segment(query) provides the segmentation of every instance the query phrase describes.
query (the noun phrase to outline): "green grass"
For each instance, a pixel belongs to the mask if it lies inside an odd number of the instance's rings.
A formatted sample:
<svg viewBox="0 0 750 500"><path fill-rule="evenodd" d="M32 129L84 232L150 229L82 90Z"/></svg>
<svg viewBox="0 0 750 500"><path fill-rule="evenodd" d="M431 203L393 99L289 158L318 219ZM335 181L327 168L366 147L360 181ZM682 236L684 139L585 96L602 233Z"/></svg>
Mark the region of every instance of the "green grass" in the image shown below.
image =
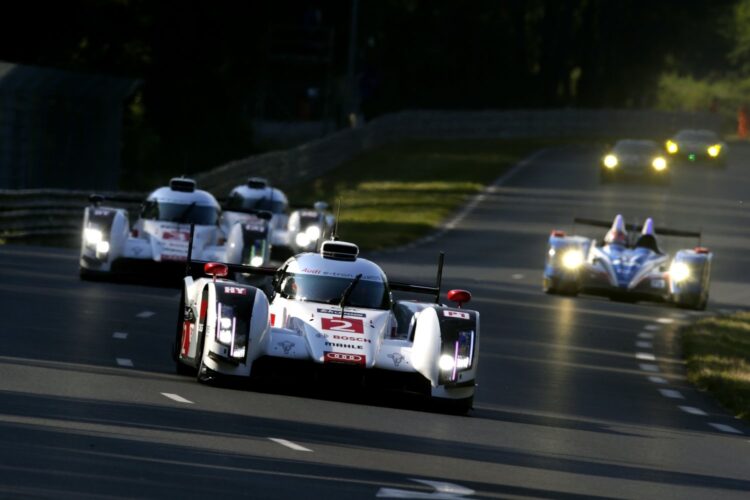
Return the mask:
<svg viewBox="0 0 750 500"><path fill-rule="evenodd" d="M708 391L723 405L739 417L750 420L750 313L739 313L734 315L705 318L682 330L683 349L687 364L688 379L700 389Z"/></svg>
<svg viewBox="0 0 750 500"><path fill-rule="evenodd" d="M431 141L405 141L366 152L345 163L312 182L286 190L290 199L299 204L310 204L317 200L327 200L334 210L338 199L342 199L339 232L341 239L354 242L367 251L407 243L432 231L472 195L476 193L525 156L544 145L541 141L515 140L467 140Z"/></svg>

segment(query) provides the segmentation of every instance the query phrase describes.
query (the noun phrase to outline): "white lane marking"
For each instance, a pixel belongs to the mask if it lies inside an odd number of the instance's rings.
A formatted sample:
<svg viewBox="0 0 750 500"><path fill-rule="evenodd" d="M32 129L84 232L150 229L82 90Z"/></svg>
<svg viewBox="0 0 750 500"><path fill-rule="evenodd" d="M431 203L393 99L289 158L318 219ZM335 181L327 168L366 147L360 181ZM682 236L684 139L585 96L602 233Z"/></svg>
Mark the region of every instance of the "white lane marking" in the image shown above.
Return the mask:
<svg viewBox="0 0 750 500"><path fill-rule="evenodd" d="M132 367L134 366L132 360L131 360L127 358L116 358L116 361L119 366L126 367Z"/></svg>
<svg viewBox="0 0 750 500"><path fill-rule="evenodd" d="M268 439L281 445L296 451L312 452L312 450L287 440L278 438L268 438Z"/></svg>
<svg viewBox="0 0 750 500"><path fill-rule="evenodd" d="M667 380L661 377L655 376L649 376L648 379L650 381L653 383L660 384L666 384L667 382Z"/></svg>
<svg viewBox="0 0 750 500"><path fill-rule="evenodd" d="M635 355L636 359L647 361L655 361L656 359L655 355L651 354L652 353L641 352L637 352Z"/></svg>
<svg viewBox="0 0 750 500"><path fill-rule="evenodd" d="M725 424L717 423L708 423L708 425L720 431L728 433L737 434L743 434L743 432L731 426Z"/></svg>
<svg viewBox="0 0 750 500"><path fill-rule="evenodd" d="M142 311L136 315L136 317L144 319L151 317L155 315L155 313L151 311Z"/></svg>
<svg viewBox="0 0 750 500"><path fill-rule="evenodd" d="M638 338L645 339L652 339L654 338L654 334L649 332L641 332L638 334Z"/></svg>
<svg viewBox="0 0 750 500"><path fill-rule="evenodd" d="M673 399L684 399L684 397L679 391L670 389L659 389L659 393L660 392L662 396Z"/></svg>
<svg viewBox="0 0 750 500"><path fill-rule="evenodd" d="M694 415L702 416L706 416L708 414L702 410L701 409L689 406L678 406L678 408L687 413Z"/></svg>
<svg viewBox="0 0 750 500"><path fill-rule="evenodd" d="M173 393L160 393L164 396L170 399L180 403L190 404L194 404L193 402L183 397Z"/></svg>
<svg viewBox="0 0 750 500"><path fill-rule="evenodd" d="M524 278L524 275L520 273L516 273L511 276L512 279L516 280L520 280Z"/></svg>
<svg viewBox="0 0 750 500"><path fill-rule="evenodd" d="M123 340L127 339L128 335L128 333L124 332L114 332L112 336L114 339Z"/></svg>
<svg viewBox="0 0 750 500"><path fill-rule="evenodd" d="M670 324L674 323L675 320L673 318L669 318L664 317L656 319L656 322L662 324Z"/></svg>
<svg viewBox="0 0 750 500"><path fill-rule="evenodd" d="M417 479L412 479L409 480L424 484L433 488L433 492L427 492L383 487L378 490L376 497L381 498L420 499L458 500L466 497L475 494L474 490L452 483L436 481Z"/></svg>
<svg viewBox="0 0 750 500"><path fill-rule="evenodd" d="M652 349L653 347L653 343L649 341L637 341L636 343L636 347L644 349Z"/></svg>
<svg viewBox="0 0 750 500"><path fill-rule="evenodd" d="M660 371L658 366L654 364L639 364L639 368L643 371L652 372L658 372Z"/></svg>
<svg viewBox="0 0 750 500"><path fill-rule="evenodd" d="M644 328L645 330L650 331L657 331L661 330L662 327L658 325L646 325Z"/></svg>

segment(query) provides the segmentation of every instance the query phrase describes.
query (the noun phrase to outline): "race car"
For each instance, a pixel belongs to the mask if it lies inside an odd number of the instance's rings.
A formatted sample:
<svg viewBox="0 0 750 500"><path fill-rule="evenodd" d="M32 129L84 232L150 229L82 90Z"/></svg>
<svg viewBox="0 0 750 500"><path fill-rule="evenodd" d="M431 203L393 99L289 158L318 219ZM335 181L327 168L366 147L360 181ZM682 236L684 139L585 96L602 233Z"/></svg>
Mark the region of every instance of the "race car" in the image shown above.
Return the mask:
<svg viewBox="0 0 750 500"><path fill-rule="evenodd" d="M605 183L620 179L631 178L652 180L661 183L669 183L671 175L666 158L656 141L646 140L623 139L616 142L614 146L602 159L600 170L600 182Z"/></svg>
<svg viewBox="0 0 750 500"><path fill-rule="evenodd" d="M705 309L709 295L711 262L714 255L706 248L701 246L679 250L672 259L660 249L656 235L700 238L700 233L664 228L655 228L653 220L648 217L642 227L626 224L621 214L611 222L576 218L575 223L609 228L602 242L582 236L568 235L563 231L555 230L550 234L542 287L545 292L574 295L581 293L604 295L616 300L631 301L645 300L669 302L681 307L700 310Z"/></svg>
<svg viewBox="0 0 750 500"><path fill-rule="evenodd" d="M287 228L288 234L289 245L292 252L294 254L316 250L320 242L325 241L331 233L334 227L335 219L333 215L327 212L328 204L320 201L315 203L312 209L301 209L293 211L290 215Z"/></svg>
<svg viewBox="0 0 750 500"><path fill-rule="evenodd" d="M692 162L701 161L707 162L722 167L726 165L726 160L728 149L726 143L721 140L716 133L710 130L698 129L685 129L680 131L666 141L665 148L670 156Z"/></svg>
<svg viewBox="0 0 750 500"><path fill-rule="evenodd" d="M271 186L266 179L259 177L250 177L245 184L237 186L231 190L223 208L225 214L237 213L268 212L271 216L268 222L268 239L271 247L289 247L289 241L287 233L287 225L289 218L289 203L286 195L279 189Z"/></svg>
<svg viewBox="0 0 750 500"><path fill-rule="evenodd" d="M282 366L284 373L294 373L303 367L345 379L377 384L385 381L404 393L426 398L459 413L466 413L472 406L477 376L480 316L478 312L461 307L472 298L467 290L450 290L446 296L458 307L439 305L442 258L439 265L438 284L434 287L391 282L378 265L359 256L358 246L347 242L330 240L322 243L320 251L299 254L289 259L279 268L254 268L214 262L189 262L191 266L201 265L207 277L186 276L179 309L173 354L178 372L195 374L200 382L210 382L221 376L257 377L276 366ZM270 299L255 287L222 278L232 271L272 274L274 287ZM393 290L434 295L434 303L392 299Z"/></svg>
<svg viewBox="0 0 750 500"><path fill-rule="evenodd" d="M155 189L142 204L139 216L131 227L128 209L104 206L105 197L96 194L90 197L91 205L84 209L84 215L79 264L80 274L83 279L115 273L130 273L142 271L181 271L187 258L191 225L195 228L192 249L193 257L205 259L240 263L245 252L244 232L225 223L226 233L219 227L220 207L217 201L210 193L197 189L195 180L183 178L172 178L168 186Z"/></svg>

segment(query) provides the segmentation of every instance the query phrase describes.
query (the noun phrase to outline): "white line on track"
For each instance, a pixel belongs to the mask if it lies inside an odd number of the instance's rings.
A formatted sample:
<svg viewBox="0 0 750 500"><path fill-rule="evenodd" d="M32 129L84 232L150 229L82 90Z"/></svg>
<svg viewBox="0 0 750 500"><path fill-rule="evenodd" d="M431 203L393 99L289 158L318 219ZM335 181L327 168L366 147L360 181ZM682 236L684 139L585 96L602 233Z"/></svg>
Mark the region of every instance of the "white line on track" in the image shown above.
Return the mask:
<svg viewBox="0 0 750 500"><path fill-rule="evenodd" d="M119 366L126 367L132 367L134 366L132 360L131 360L127 358L116 358L116 361Z"/></svg>
<svg viewBox="0 0 750 500"><path fill-rule="evenodd" d="M164 396L170 399L180 403L190 404L194 404L193 402L183 397L173 393L160 393Z"/></svg>
<svg viewBox="0 0 750 500"><path fill-rule="evenodd" d="M281 445L296 451L312 452L312 450L287 440L278 438L268 438L268 439Z"/></svg>
<svg viewBox="0 0 750 500"><path fill-rule="evenodd" d="M667 380L661 377L655 376L649 376L648 379L650 381L653 383L660 384L666 384L667 382Z"/></svg>
<svg viewBox="0 0 750 500"><path fill-rule="evenodd" d="M673 318L669 318L664 317L656 319L656 322L662 324L670 324L674 323L675 320Z"/></svg>
<svg viewBox="0 0 750 500"><path fill-rule="evenodd" d="M114 332L112 336L112 338L120 340L124 340L127 339L128 335L128 333L124 332Z"/></svg>
<svg viewBox="0 0 750 500"><path fill-rule="evenodd" d="M687 413L694 415L702 416L706 416L708 414L707 413L700 409L695 407L687 406L678 406L679 409Z"/></svg>
<svg viewBox="0 0 750 500"><path fill-rule="evenodd" d="M646 325L644 328L645 330L650 331L657 331L661 330L662 327L659 325Z"/></svg>
<svg viewBox="0 0 750 500"><path fill-rule="evenodd" d="M641 363L643 364L639 364L639 368L643 371L652 372L658 372L660 371L658 366L654 364L649 364Z"/></svg>
<svg viewBox="0 0 750 500"><path fill-rule="evenodd" d="M136 313L136 317L144 319L149 318L155 315L155 313L151 311L143 311L137 314Z"/></svg>
<svg viewBox="0 0 750 500"><path fill-rule="evenodd" d="M708 425L720 431L728 433L737 434L743 434L743 432L731 426L725 424L717 423L708 423Z"/></svg>
<svg viewBox="0 0 750 500"><path fill-rule="evenodd" d="M520 273L516 273L511 276L512 279L516 280L520 280L524 278L524 275Z"/></svg>
<svg viewBox="0 0 750 500"><path fill-rule="evenodd" d="M652 349L653 347L653 343L649 341L637 341L636 343L636 347L644 349Z"/></svg>
<svg viewBox="0 0 750 500"><path fill-rule="evenodd" d="M644 352L637 352L635 355L636 359L647 361L655 361L656 357L653 354Z"/></svg>
<svg viewBox="0 0 750 500"><path fill-rule="evenodd" d="M659 389L660 394L665 397L673 399L684 399L684 397L679 391L671 389Z"/></svg>
<svg viewBox="0 0 750 500"><path fill-rule="evenodd" d="M654 334L649 332L641 332L638 334L638 338L645 339L652 339L654 338Z"/></svg>

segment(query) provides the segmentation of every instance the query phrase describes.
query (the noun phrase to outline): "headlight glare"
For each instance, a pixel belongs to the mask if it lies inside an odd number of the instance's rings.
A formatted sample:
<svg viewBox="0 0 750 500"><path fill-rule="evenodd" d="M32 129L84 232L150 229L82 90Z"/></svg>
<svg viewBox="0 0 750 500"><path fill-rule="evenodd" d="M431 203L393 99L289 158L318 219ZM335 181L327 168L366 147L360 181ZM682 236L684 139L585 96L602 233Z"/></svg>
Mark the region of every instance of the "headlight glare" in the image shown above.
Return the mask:
<svg viewBox="0 0 750 500"><path fill-rule="evenodd" d="M562 257L562 263L565 268L570 270L574 270L579 268L583 263L583 253L579 250L573 249L565 252Z"/></svg>
<svg viewBox="0 0 750 500"><path fill-rule="evenodd" d="M315 225L311 226L309 226L305 231L305 233L309 238L312 241L317 241L321 234L321 231L319 227Z"/></svg>
<svg viewBox="0 0 750 500"><path fill-rule="evenodd" d="M666 160L662 157L657 157L653 159L652 163L652 167L657 171L663 171L667 168L667 164Z"/></svg>
<svg viewBox="0 0 750 500"><path fill-rule="evenodd" d="M721 146L717 144L718 145L713 145L707 148L707 154L713 158L717 157L720 153L721 149Z"/></svg>
<svg viewBox="0 0 750 500"><path fill-rule="evenodd" d="M673 141L669 140L666 143L666 148L668 152L668 153L673 154L677 153L679 149L678 144Z"/></svg>
<svg viewBox="0 0 750 500"><path fill-rule="evenodd" d="M295 239L295 243L300 247L307 247L310 243L310 239L308 235L305 233L301 232L296 235Z"/></svg>
<svg viewBox="0 0 750 500"><path fill-rule="evenodd" d="M99 241L96 245L96 252L101 254L105 254L109 252L110 248L110 246L109 242L105 241Z"/></svg>
<svg viewBox="0 0 750 500"><path fill-rule="evenodd" d="M670 267L670 272L669 270L670 277L673 281L679 283L684 281L690 277L690 268L686 263L682 262L674 262Z"/></svg>
<svg viewBox="0 0 750 500"><path fill-rule="evenodd" d="M262 256L258 256L256 255L251 258L250 262L250 266L255 267L259 267L263 265L264 260Z"/></svg>
<svg viewBox="0 0 750 500"><path fill-rule="evenodd" d="M439 359L439 368L443 371L452 371L455 366L455 361L453 356L448 354L443 354Z"/></svg>
<svg viewBox="0 0 750 500"><path fill-rule="evenodd" d="M88 227L90 228L85 228L84 233L84 237L86 242L91 245L95 245L103 240L103 233L98 229Z"/></svg>
<svg viewBox="0 0 750 500"><path fill-rule="evenodd" d="M617 157L613 154L609 154L605 156L603 161L605 166L606 167L610 169L614 168L618 165L618 161Z"/></svg>

